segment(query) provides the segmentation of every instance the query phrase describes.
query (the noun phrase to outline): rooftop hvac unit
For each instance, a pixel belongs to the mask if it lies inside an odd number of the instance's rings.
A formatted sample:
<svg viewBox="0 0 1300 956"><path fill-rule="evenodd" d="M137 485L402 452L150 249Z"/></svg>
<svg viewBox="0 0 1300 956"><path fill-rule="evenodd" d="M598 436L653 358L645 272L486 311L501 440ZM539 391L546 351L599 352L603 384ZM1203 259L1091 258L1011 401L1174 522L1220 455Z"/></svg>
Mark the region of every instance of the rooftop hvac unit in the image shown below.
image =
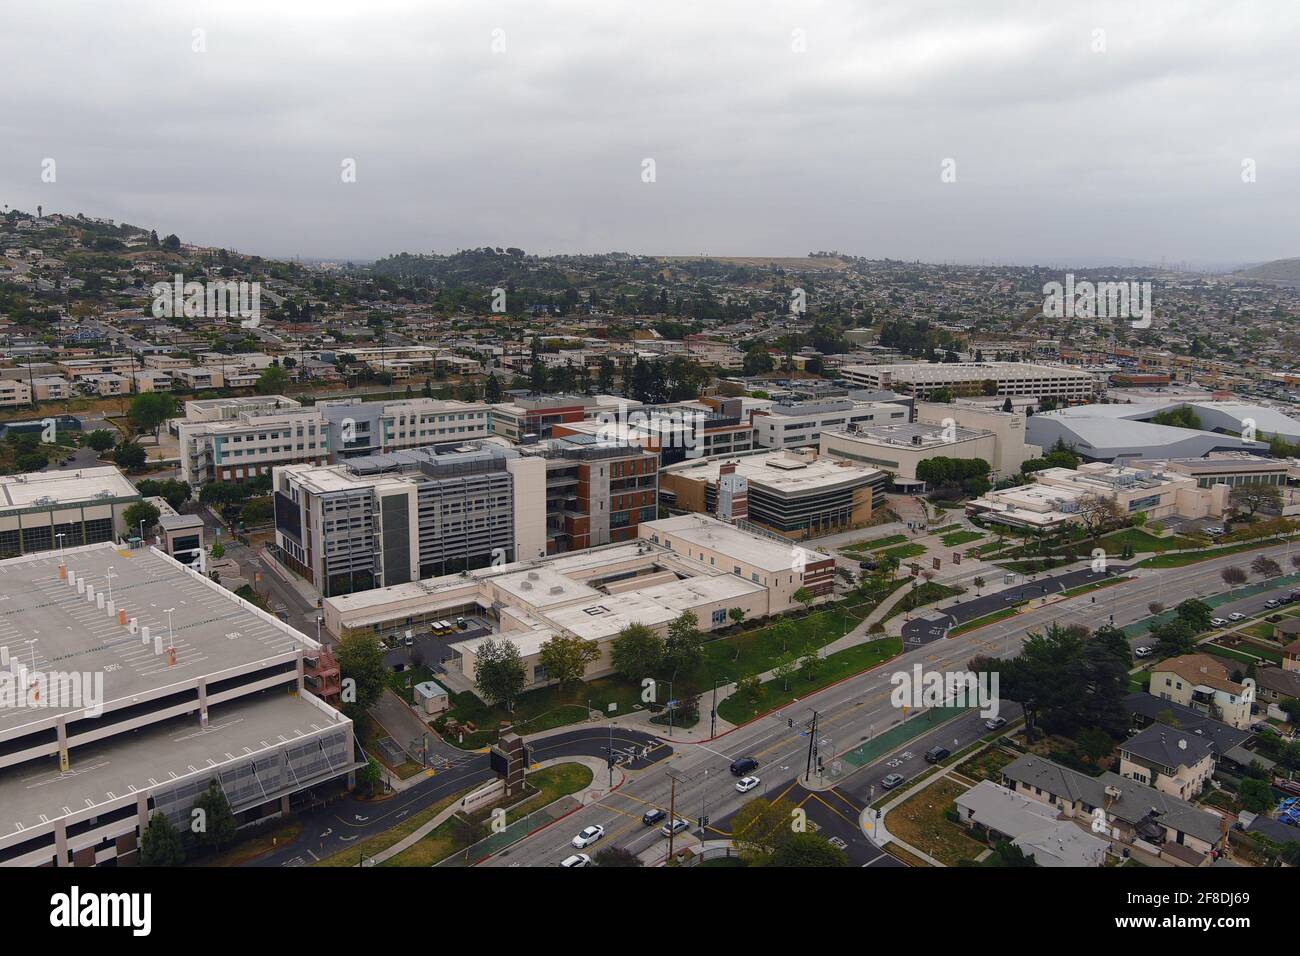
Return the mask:
<svg viewBox="0 0 1300 956"><path fill-rule="evenodd" d="M551 587L549 593L552 595L560 595L564 593L564 586L556 585Z"/></svg>
<svg viewBox="0 0 1300 956"><path fill-rule="evenodd" d="M919 446L923 444L923 439L921 435L917 434L912 436L911 440L911 444L915 446Z"/></svg>

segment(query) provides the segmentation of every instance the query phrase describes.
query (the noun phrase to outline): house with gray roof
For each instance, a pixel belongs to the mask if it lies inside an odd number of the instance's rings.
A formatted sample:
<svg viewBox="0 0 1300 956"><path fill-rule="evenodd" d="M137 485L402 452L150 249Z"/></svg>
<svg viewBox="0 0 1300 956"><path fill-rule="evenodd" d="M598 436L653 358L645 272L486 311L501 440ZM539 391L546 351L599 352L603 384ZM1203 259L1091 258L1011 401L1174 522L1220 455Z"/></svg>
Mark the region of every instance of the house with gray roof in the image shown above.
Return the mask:
<svg viewBox="0 0 1300 956"><path fill-rule="evenodd" d="M1219 814L1198 808L1187 801L1109 771L1095 778L1032 754L1026 754L1002 769L1002 784L1009 789L1057 808L1064 816L1090 828L1101 819L1097 811L1103 809L1112 840L1137 846L1147 852L1180 864L1197 865L1208 854L1222 845L1229 822Z"/></svg>
<svg viewBox="0 0 1300 956"><path fill-rule="evenodd" d="M1212 775L1215 765L1213 744L1201 737L1181 729L1156 722L1120 744L1120 775L1184 799L1193 798L1203 790Z"/></svg>
<svg viewBox="0 0 1300 956"><path fill-rule="evenodd" d="M1046 867L1090 867L1103 865L1109 843L1061 817L1051 807L1005 788L991 781L986 780L957 797L955 801L964 824L983 826L995 839L1001 837L1008 839L1038 865Z"/></svg>

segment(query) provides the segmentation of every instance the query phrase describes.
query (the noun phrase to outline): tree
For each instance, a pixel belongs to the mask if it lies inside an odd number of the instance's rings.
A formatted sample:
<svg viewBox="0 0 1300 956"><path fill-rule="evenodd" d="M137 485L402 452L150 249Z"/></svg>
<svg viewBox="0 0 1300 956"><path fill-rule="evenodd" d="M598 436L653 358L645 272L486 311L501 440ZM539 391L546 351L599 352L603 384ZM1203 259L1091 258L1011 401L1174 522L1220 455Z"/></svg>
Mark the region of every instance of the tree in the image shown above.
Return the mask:
<svg viewBox="0 0 1300 956"><path fill-rule="evenodd" d="M784 692L788 691L790 679L794 677L799 671L799 662L793 652L787 651L780 656L774 668L774 677L782 682Z"/></svg>
<svg viewBox="0 0 1300 956"><path fill-rule="evenodd" d="M383 776L382 768L374 757L370 755L365 766L357 772L357 790L369 796L373 796L377 792Z"/></svg>
<svg viewBox="0 0 1300 956"><path fill-rule="evenodd" d="M664 667L675 676L679 673L691 673L699 664L703 658L702 637L698 627L698 619L692 611L685 611L669 624L667 637L664 642Z"/></svg>
<svg viewBox="0 0 1300 956"><path fill-rule="evenodd" d="M162 424L176 414L176 402L172 396L161 392L150 392L137 395L132 401L127 412L127 421L136 433L141 434L148 432L152 434L156 443Z"/></svg>
<svg viewBox="0 0 1300 956"><path fill-rule="evenodd" d="M622 629L611 642L610 657L613 668L632 681L640 681L659 672L663 664L664 642L657 632L643 624L633 623Z"/></svg>
<svg viewBox="0 0 1300 956"><path fill-rule="evenodd" d="M1121 522L1125 516L1113 499L1101 494L1091 493L1081 497L1078 503L1077 518L1095 542L1106 529Z"/></svg>
<svg viewBox="0 0 1300 956"><path fill-rule="evenodd" d="M211 505L228 505L244 500L248 495L248 490L242 485L230 482L216 481L204 485L200 492L199 499L201 503Z"/></svg>
<svg viewBox="0 0 1300 956"><path fill-rule="evenodd" d="M765 798L756 798L744 804L735 814L732 821L732 838L742 859L750 865L764 866L771 862L779 847L792 834L795 806L790 801L783 799L771 801Z"/></svg>
<svg viewBox="0 0 1300 956"><path fill-rule="evenodd" d="M743 369L745 374L749 376L761 376L772 372L775 368L775 361L771 353L761 344L754 344L746 353L743 360Z"/></svg>
<svg viewBox="0 0 1300 956"><path fill-rule="evenodd" d="M137 443L128 441L119 445L113 453L113 462L120 468L127 470L137 469L143 467L147 459L145 449Z"/></svg>
<svg viewBox="0 0 1300 956"><path fill-rule="evenodd" d="M1239 567L1233 566L1223 568L1220 574L1222 580L1231 588L1239 587L1247 581L1248 577L1247 573Z"/></svg>
<svg viewBox="0 0 1300 956"><path fill-rule="evenodd" d="M1110 755L1114 748L1114 742L1110 736L1100 728L1094 727L1083 730L1077 737L1078 750L1094 763Z"/></svg>
<svg viewBox="0 0 1300 956"><path fill-rule="evenodd" d="M104 429L96 429L84 435L82 440L85 445L100 453L106 452L117 444L117 439L111 431Z"/></svg>
<svg viewBox="0 0 1300 956"><path fill-rule="evenodd" d="M503 392L502 387L494 372L489 375L485 383L484 398L485 402L492 404L501 402Z"/></svg>
<svg viewBox="0 0 1300 956"><path fill-rule="evenodd" d="M996 845L993 852L999 866L1006 867L1033 867L1037 865L1030 856L1025 854L1021 849L1009 841L1001 840Z"/></svg>
<svg viewBox="0 0 1300 956"><path fill-rule="evenodd" d="M210 557L215 561L219 561L223 559L225 555L225 547L218 541L214 542L209 550Z"/></svg>
<svg viewBox="0 0 1300 956"><path fill-rule="evenodd" d="M505 638L499 640L488 638L480 645L475 656L474 671L474 681L482 695L493 703L511 710L515 700L525 685L526 679L525 668L517 645Z"/></svg>
<svg viewBox="0 0 1300 956"><path fill-rule="evenodd" d="M976 589L977 597L979 596L979 591L986 585L986 580L981 576L976 576L972 582Z"/></svg>
<svg viewBox="0 0 1300 956"><path fill-rule="evenodd" d="M381 695L385 687L388 671L378 642L372 634L360 632L345 636L338 644L336 655L344 682L344 701L359 710L368 709ZM347 700L348 695L354 699Z"/></svg>
<svg viewBox="0 0 1300 956"><path fill-rule="evenodd" d="M728 617L734 625L738 625L742 623L746 615L746 612L744 608L734 607L728 610Z"/></svg>
<svg viewBox="0 0 1300 956"><path fill-rule="evenodd" d="M279 365L270 365L262 371L256 383L255 388L258 393L266 395L284 393L289 383L289 373Z"/></svg>
<svg viewBox="0 0 1300 956"><path fill-rule="evenodd" d="M1185 618L1175 617L1169 621L1150 630L1150 634L1159 643L1159 650L1162 656L1179 656L1194 651L1196 642L1196 631Z"/></svg>
<svg viewBox="0 0 1300 956"><path fill-rule="evenodd" d="M136 483L137 490L145 497L163 497L172 508L178 511L191 499L192 490L188 482L171 479L160 481L149 479L144 479Z"/></svg>
<svg viewBox="0 0 1300 956"><path fill-rule="evenodd" d="M1209 605L1197 599L1186 599L1177 605L1176 610L1177 617L1185 621L1198 633L1207 629L1213 616L1213 611Z"/></svg>
<svg viewBox="0 0 1300 956"><path fill-rule="evenodd" d="M1273 806L1274 800L1268 783L1262 780L1243 778L1238 787L1238 799L1247 811L1258 814L1267 811Z"/></svg>
<svg viewBox="0 0 1300 956"><path fill-rule="evenodd" d="M1162 603L1157 601L1153 601L1148 604L1147 609L1152 616L1159 616L1165 609L1165 605Z"/></svg>
<svg viewBox="0 0 1300 956"><path fill-rule="evenodd" d="M253 526L269 522L273 515L273 506L269 496L249 500L243 505L240 514L240 519L246 525Z"/></svg>
<svg viewBox="0 0 1300 956"><path fill-rule="evenodd" d="M548 678L556 680L562 690L566 684L582 679L588 666L600 657L600 651L596 642L586 640L580 637L557 634L541 645L539 652L539 662L543 667Z"/></svg>
<svg viewBox="0 0 1300 956"><path fill-rule="evenodd" d="M757 674L749 674L741 677L735 683L735 695L739 698L748 702L752 705L756 705L765 694L766 690Z"/></svg>
<svg viewBox="0 0 1300 956"><path fill-rule="evenodd" d="M846 853L832 845L825 839L815 833L803 832L791 832L777 847L770 860L771 866L782 867L847 867L849 863Z"/></svg>
<svg viewBox="0 0 1300 956"><path fill-rule="evenodd" d="M1010 397L1011 396L1007 396L1002 407L1002 411L1006 413L1010 413L1014 411L1014 406Z"/></svg>
<svg viewBox="0 0 1300 956"><path fill-rule="evenodd" d="M210 783L208 789L195 800L194 810L202 812L191 816L198 841L202 845L210 847L218 852L223 844L228 844L234 837L236 830L235 818L228 801L217 780L213 779Z"/></svg>
<svg viewBox="0 0 1300 956"><path fill-rule="evenodd" d="M642 867L643 863L637 855L624 847L612 846L607 846L593 856L593 864L598 867L624 867L628 868Z"/></svg>
<svg viewBox="0 0 1300 956"><path fill-rule="evenodd" d="M123 511L122 518L127 529L134 530L143 527L146 533L154 527L160 516L160 510L154 505L146 501L141 501L133 504Z"/></svg>
<svg viewBox="0 0 1300 956"><path fill-rule="evenodd" d="M156 810L142 834L140 860L142 866L158 867L179 866L184 861L185 855L180 833L163 813Z"/></svg>
<svg viewBox="0 0 1300 956"><path fill-rule="evenodd" d="M1257 484L1247 484L1234 487L1229 491L1229 503L1236 508L1245 508L1252 518L1261 509L1272 512L1280 512L1283 498L1281 490L1277 485Z"/></svg>
<svg viewBox="0 0 1300 956"><path fill-rule="evenodd" d="M803 605L805 612L809 611L811 604L815 601L815 597L808 588L801 586L790 596L797 602Z"/></svg>
<svg viewBox="0 0 1300 956"><path fill-rule="evenodd" d="M1281 574L1281 567L1276 561L1264 555L1260 555L1252 561L1250 566L1251 571L1260 576L1265 578L1277 576Z"/></svg>
<svg viewBox="0 0 1300 956"><path fill-rule="evenodd" d="M48 459L45 453L40 451L31 451L17 455L15 459L15 466L21 473L28 473L40 471L48 465Z"/></svg>

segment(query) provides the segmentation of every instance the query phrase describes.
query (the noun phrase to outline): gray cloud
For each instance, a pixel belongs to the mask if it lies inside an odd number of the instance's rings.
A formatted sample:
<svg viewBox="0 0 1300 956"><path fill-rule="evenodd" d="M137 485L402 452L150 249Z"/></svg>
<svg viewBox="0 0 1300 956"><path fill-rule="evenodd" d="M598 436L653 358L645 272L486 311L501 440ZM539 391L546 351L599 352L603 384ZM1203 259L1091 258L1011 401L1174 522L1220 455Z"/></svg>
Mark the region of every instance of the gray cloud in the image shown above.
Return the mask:
<svg viewBox="0 0 1300 956"><path fill-rule="evenodd" d="M862 255L961 261L1176 260L1238 262L1293 255L1299 131L1285 114L1300 92L1293 47L1300 10L1290 3L872 2L412 2L67 2L10 6L0 43L0 202L128 219L204 242L275 255L372 257L392 252L513 244L532 250L792 255L833 247ZM58 162L58 182L41 184L39 163L47 156ZM357 160L357 183L339 181L344 157ZM1258 162L1258 182L1241 183L1242 159ZM955 159L957 182L940 182L940 162ZM640 181L645 156L657 163L657 182ZM207 53L190 49L195 28L206 30ZM1092 53L1095 29L1105 30L1106 52ZM492 51L493 30L504 31L505 52ZM796 29L806 37L806 53L791 51Z"/></svg>

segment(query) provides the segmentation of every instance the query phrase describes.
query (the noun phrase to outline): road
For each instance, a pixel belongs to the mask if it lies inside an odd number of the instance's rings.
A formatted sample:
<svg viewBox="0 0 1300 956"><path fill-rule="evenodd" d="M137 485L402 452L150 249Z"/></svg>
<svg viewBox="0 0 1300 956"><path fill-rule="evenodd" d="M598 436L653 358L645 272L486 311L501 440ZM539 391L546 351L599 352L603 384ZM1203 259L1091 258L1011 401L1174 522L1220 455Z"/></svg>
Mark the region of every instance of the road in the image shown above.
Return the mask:
<svg viewBox="0 0 1300 956"><path fill-rule="evenodd" d="M659 766L632 772L623 787L514 846L508 856L498 855L484 865L554 866L572 851L569 842L577 831L595 823L606 827L606 835L593 851L614 844L651 858L662 854L666 841L655 827L645 827L640 816L652 806L667 810L674 798L677 814L693 822L685 842L698 842L698 817L710 817L705 839L726 839L726 823L743 802L757 795L785 794L805 770L809 742L803 727L814 709L818 711L822 753L840 755L892 727L902 716L890 701L890 675L920 663L928 670L962 670L973 655L1014 656L1027 635L1055 622L1095 627L1111 619L1120 625L1149 615L1148 604L1156 600L1172 605L1186 598L1224 592L1227 588L1218 573L1227 565L1247 565L1261 552L1282 560L1288 547L1283 544L1180 568L1131 570L1131 579L1090 594L1027 609L1014 618L944 640L905 647L904 654L882 666L831 686L705 744L685 744ZM889 759L911 752L904 765L937 741L962 746L979 735L982 723L969 713L941 729L927 733L841 779L832 791L822 791L816 804L845 813L847 805L868 803L874 786L878 788ZM758 759L762 788L744 796L736 792L728 766L740 755ZM875 857L859 846L852 855L868 863ZM674 797L669 767L678 779Z"/></svg>
<svg viewBox="0 0 1300 956"><path fill-rule="evenodd" d="M246 864L252 866L304 866L326 856L345 851L351 846L399 824L410 815L447 797L468 790L493 778L486 753L463 753L448 767L425 778L385 801L366 801L347 796L328 804L300 813L304 828L299 838ZM529 743L532 759L538 761L577 755L604 757L612 736L608 727L591 727L543 737ZM615 748L657 748L647 760L636 760L630 767L646 767L668 755L672 751L647 734L615 728L612 737Z"/></svg>

